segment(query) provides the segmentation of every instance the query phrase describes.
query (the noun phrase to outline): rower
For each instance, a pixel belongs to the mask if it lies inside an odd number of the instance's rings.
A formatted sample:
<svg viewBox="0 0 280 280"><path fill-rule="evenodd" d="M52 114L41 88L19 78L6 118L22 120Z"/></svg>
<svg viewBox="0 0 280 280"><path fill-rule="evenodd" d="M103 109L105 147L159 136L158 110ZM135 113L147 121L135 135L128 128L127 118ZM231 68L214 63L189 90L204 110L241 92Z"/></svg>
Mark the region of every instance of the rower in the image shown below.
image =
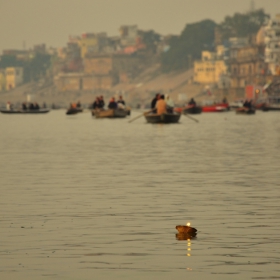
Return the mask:
<svg viewBox="0 0 280 280"><path fill-rule="evenodd" d="M157 101L160 99L160 93L157 93L153 99L151 103L151 109L155 109ZM155 113L156 113L156 110L152 111Z"/></svg>
<svg viewBox="0 0 280 280"><path fill-rule="evenodd" d="M108 103L108 108L111 109L116 109L118 106L116 102L115 103L115 99L113 96L110 100L109 105Z"/></svg>
<svg viewBox="0 0 280 280"><path fill-rule="evenodd" d="M124 108L125 105L125 102L120 94L119 99L117 103L120 104L122 104Z"/></svg>
<svg viewBox="0 0 280 280"><path fill-rule="evenodd" d="M164 95L160 95L160 100L159 98L156 104L157 114L161 115L162 114L166 113L166 103L164 99Z"/></svg>
<svg viewBox="0 0 280 280"><path fill-rule="evenodd" d="M196 106L196 102L195 102L194 98L191 98L190 103L189 101L188 105L194 107Z"/></svg>
<svg viewBox="0 0 280 280"><path fill-rule="evenodd" d="M96 97L96 99L93 104L92 106L94 110L95 109L100 108L100 101L99 97Z"/></svg>
<svg viewBox="0 0 280 280"><path fill-rule="evenodd" d="M104 108L105 104L103 96L101 95L99 98L99 108L102 109Z"/></svg>

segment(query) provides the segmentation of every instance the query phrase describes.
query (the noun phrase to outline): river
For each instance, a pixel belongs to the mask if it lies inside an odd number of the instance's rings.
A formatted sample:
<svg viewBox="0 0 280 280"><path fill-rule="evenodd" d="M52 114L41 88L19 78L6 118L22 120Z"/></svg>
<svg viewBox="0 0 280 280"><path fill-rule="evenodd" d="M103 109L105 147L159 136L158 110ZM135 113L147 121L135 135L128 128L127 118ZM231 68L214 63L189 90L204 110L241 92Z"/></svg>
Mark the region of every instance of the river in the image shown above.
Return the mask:
<svg viewBox="0 0 280 280"><path fill-rule="evenodd" d="M63 110L54 110L47 114L39 115L0 115L0 279L36 280L41 279L170 279L191 277L195 279L280 279L280 189L280 112L259 112L254 115L237 115L233 112L221 113L205 113L195 116L199 124L183 115L179 124L163 125L147 124L143 117L128 124L128 119L95 119L87 112L68 117ZM199 231L196 238L187 240L177 240L175 225L184 225L188 222ZM141 113L133 111L130 119Z"/></svg>

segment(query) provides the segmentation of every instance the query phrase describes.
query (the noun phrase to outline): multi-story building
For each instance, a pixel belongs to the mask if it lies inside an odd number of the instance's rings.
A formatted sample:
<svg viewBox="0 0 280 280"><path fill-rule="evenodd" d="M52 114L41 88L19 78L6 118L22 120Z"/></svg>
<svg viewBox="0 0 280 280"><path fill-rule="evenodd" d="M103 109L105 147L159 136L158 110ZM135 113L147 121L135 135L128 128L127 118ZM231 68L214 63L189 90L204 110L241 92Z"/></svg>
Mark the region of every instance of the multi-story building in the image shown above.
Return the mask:
<svg viewBox="0 0 280 280"><path fill-rule="evenodd" d="M81 58L85 58L86 56L87 55L93 53L98 53L102 51L106 46L108 43L107 33L96 33L98 34L92 33L83 33L81 37L79 42L80 46L81 54Z"/></svg>
<svg viewBox="0 0 280 280"><path fill-rule="evenodd" d="M202 54L202 59L199 61L195 61L194 64L194 82L205 84L215 84L219 82L221 76L226 74L227 72L227 66L223 56L224 52L221 47L217 49L217 53L215 52L203 51Z"/></svg>
<svg viewBox="0 0 280 280"><path fill-rule="evenodd" d="M6 89L6 81L5 74L5 70L1 69L0 70L0 91L2 91Z"/></svg>
<svg viewBox="0 0 280 280"><path fill-rule="evenodd" d="M280 14L278 14L274 20L270 20L267 25L263 28L264 41L265 47L265 61L268 65L269 72L273 75L280 75Z"/></svg>
<svg viewBox="0 0 280 280"><path fill-rule="evenodd" d="M6 83L6 89L9 90L10 90L17 87L19 85L23 83L23 68L21 67L9 67L5 69Z"/></svg>
<svg viewBox="0 0 280 280"><path fill-rule="evenodd" d="M137 25L123 25L125 26L121 26L119 30L120 31L120 35L121 43L123 46L128 46L135 45L137 37L138 37L138 29Z"/></svg>
<svg viewBox="0 0 280 280"><path fill-rule="evenodd" d="M230 55L228 63L229 63L229 68L231 83L231 88L244 88L248 85L252 85L253 84L258 85L264 83L264 78L265 70L266 66L264 60L264 47L261 45L249 45L245 46L237 46L231 47L230 51Z"/></svg>

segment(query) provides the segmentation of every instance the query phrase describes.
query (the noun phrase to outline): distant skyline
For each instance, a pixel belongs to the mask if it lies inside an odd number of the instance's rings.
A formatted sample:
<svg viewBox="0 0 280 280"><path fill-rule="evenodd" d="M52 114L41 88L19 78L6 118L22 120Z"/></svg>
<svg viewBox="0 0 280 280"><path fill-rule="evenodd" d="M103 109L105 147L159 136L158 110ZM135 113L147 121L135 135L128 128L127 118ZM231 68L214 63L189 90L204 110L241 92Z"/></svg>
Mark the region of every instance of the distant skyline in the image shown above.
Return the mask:
<svg viewBox="0 0 280 280"><path fill-rule="evenodd" d="M44 43L49 47L61 47L66 46L69 35L79 35L84 32L105 32L110 36L120 35L118 31L121 25L137 25L139 29L146 30L152 30L163 35L172 34L180 35L186 24L196 22L205 19L211 19L219 23L228 15L232 15L237 12L246 13L253 7L256 9L262 8L273 17L280 13L280 0L175 0L8 0L0 0L0 8L1 12L0 29L1 38L0 43L0 51L2 54L3 49L27 49L31 48L36 44L40 44Z"/></svg>

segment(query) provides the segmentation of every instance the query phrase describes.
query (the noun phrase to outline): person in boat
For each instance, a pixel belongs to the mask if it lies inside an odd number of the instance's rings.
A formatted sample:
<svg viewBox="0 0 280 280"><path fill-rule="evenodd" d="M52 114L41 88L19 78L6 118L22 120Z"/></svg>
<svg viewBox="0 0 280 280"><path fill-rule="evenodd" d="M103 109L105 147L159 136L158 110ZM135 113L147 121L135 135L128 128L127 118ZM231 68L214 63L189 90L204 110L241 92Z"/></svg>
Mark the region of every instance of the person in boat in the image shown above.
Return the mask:
<svg viewBox="0 0 280 280"><path fill-rule="evenodd" d="M76 103L72 102L74 103L71 103L70 107L71 106L70 108L72 109L76 109Z"/></svg>
<svg viewBox="0 0 280 280"><path fill-rule="evenodd" d="M251 109L252 107L252 100L250 100L250 101L246 99L246 100L243 105L243 107L245 107L247 109Z"/></svg>
<svg viewBox="0 0 280 280"><path fill-rule="evenodd" d="M194 98L191 98L191 99L188 104L190 106L195 107L196 106L196 102L195 102Z"/></svg>
<svg viewBox="0 0 280 280"><path fill-rule="evenodd" d="M39 104L37 103L34 104L34 109L37 110L41 109L40 108Z"/></svg>
<svg viewBox="0 0 280 280"><path fill-rule="evenodd" d="M79 100L76 105L77 108L81 108L81 104Z"/></svg>
<svg viewBox="0 0 280 280"><path fill-rule="evenodd" d="M121 95L120 94L119 99L117 102L118 104L122 104L124 107L126 105L124 100L123 99Z"/></svg>
<svg viewBox="0 0 280 280"><path fill-rule="evenodd" d="M155 109L153 112L156 113L156 105L157 102L160 98L160 93L157 93L153 99L151 103L151 109Z"/></svg>
<svg viewBox="0 0 280 280"><path fill-rule="evenodd" d="M160 95L160 97L156 103L156 108L158 116L159 115L163 114L167 112L166 108L166 106L167 108L166 103L164 99L164 95Z"/></svg>
<svg viewBox="0 0 280 280"><path fill-rule="evenodd" d="M110 100L109 104L108 105L109 110L110 109L114 109L118 108L117 102L115 102L115 98L113 96Z"/></svg>
<svg viewBox="0 0 280 280"><path fill-rule="evenodd" d="M104 108L105 104L103 96L101 95L99 98L99 108L102 109Z"/></svg>
<svg viewBox="0 0 280 280"><path fill-rule="evenodd" d="M169 113L173 113L174 103L172 99L171 99L169 95L166 95L166 102L167 112Z"/></svg>
<svg viewBox="0 0 280 280"><path fill-rule="evenodd" d="M47 107L45 102L43 102L43 106L41 107L46 108Z"/></svg>
<svg viewBox="0 0 280 280"><path fill-rule="evenodd" d="M35 108L34 109L34 104L31 102L29 105L29 110L34 110Z"/></svg>
<svg viewBox="0 0 280 280"><path fill-rule="evenodd" d="M11 103L8 101L6 105L6 109L9 110L13 109L12 108Z"/></svg>
<svg viewBox="0 0 280 280"><path fill-rule="evenodd" d="M224 97L222 101L222 103L227 104L228 102L226 97Z"/></svg>
<svg viewBox="0 0 280 280"><path fill-rule="evenodd" d="M100 108L100 98L98 97L96 97L95 102L94 100L92 107L94 108L92 109L96 109Z"/></svg>
<svg viewBox="0 0 280 280"><path fill-rule="evenodd" d="M27 107L25 102L23 103L22 104L22 110L27 110Z"/></svg>

